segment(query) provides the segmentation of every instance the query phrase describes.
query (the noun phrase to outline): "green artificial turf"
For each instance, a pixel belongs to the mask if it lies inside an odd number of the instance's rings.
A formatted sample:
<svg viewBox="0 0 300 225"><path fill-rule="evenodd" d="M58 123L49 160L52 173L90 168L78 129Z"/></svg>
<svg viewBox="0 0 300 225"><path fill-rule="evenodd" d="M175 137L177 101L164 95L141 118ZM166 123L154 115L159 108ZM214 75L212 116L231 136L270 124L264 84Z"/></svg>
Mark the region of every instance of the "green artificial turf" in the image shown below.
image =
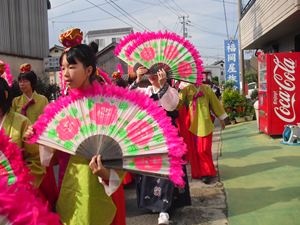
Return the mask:
<svg viewBox="0 0 300 225"><path fill-rule="evenodd" d="M222 132L222 155L219 159L219 167L220 179L224 184L226 193L228 208L228 217L230 225L288 225L300 224L300 146L289 146L281 144L279 138L274 139L264 134L258 132L256 121L229 126Z"/></svg>

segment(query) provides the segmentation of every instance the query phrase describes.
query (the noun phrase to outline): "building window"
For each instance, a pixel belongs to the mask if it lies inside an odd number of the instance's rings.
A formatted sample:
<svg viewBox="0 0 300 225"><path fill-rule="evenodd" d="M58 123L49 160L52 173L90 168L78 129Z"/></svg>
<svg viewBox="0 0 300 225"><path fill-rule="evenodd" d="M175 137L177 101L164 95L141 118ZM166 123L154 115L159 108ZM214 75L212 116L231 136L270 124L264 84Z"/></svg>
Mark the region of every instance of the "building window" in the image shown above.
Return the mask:
<svg viewBox="0 0 300 225"><path fill-rule="evenodd" d="M98 43L96 44L98 44L100 48L104 48L105 46L105 41L102 37L101 39L97 39L98 41Z"/></svg>
<svg viewBox="0 0 300 225"><path fill-rule="evenodd" d="M120 39L121 38L112 38L112 42L115 43L119 43Z"/></svg>

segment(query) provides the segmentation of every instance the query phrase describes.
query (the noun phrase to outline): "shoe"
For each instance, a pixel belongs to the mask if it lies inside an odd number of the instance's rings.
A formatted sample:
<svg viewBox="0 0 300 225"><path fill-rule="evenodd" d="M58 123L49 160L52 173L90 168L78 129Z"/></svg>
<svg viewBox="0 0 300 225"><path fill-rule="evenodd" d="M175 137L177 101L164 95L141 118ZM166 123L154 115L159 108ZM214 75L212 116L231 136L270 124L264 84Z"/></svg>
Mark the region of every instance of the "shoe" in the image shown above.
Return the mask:
<svg viewBox="0 0 300 225"><path fill-rule="evenodd" d="M158 220L158 224L161 225L169 225L169 214L165 212L161 212L159 215Z"/></svg>
<svg viewBox="0 0 300 225"><path fill-rule="evenodd" d="M215 177L211 176L203 176L205 177L201 177L201 181L206 184L211 184L213 180Z"/></svg>

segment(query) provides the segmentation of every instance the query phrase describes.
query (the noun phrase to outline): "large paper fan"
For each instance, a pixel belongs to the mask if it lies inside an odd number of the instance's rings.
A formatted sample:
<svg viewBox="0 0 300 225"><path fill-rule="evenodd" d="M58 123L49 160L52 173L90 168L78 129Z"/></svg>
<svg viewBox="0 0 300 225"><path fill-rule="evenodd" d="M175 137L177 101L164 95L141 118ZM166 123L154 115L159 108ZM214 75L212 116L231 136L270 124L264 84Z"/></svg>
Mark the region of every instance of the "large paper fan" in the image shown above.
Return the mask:
<svg viewBox="0 0 300 225"><path fill-rule="evenodd" d="M5 133L2 128L0 131L0 201L0 225L21 225L26 224L30 225L39 224L44 224L59 225L60 223L58 215L50 212L47 203L42 201L37 195L38 191L32 186L32 182L33 178L30 174L28 169L25 164L22 157L22 150L14 143L10 139Z"/></svg>
<svg viewBox="0 0 300 225"><path fill-rule="evenodd" d="M0 182L0 224L3 225L35 225L39 224L48 225L61 225L58 214L53 213L49 211L48 205L36 196L36 193L29 190L23 186L16 185L8 186Z"/></svg>
<svg viewBox="0 0 300 225"><path fill-rule="evenodd" d="M116 56L128 64L128 65L133 66L134 66L134 62L131 58L126 56L126 51L129 46L142 34L138 32L134 33L132 33L122 38L116 48L114 52Z"/></svg>
<svg viewBox="0 0 300 225"><path fill-rule="evenodd" d="M67 96L58 100L47 107L44 114L38 120L34 126L36 133L30 140L71 154L79 154L84 156L89 159L97 153L101 154L104 165L109 168L121 169L134 172L152 175L165 176L169 177L175 184L183 185L182 157L186 150L184 142L178 135L176 128L171 125L170 118L166 117L166 112L161 108L147 96L137 91L132 91L114 86L106 85L94 84L95 88L87 92L74 92Z"/></svg>
<svg viewBox="0 0 300 225"><path fill-rule="evenodd" d="M201 60L198 52L190 42L177 34L168 32L143 32L126 50L126 57L132 59L132 60L141 64L147 68L155 72L160 68L164 68L168 72L169 78L197 84L201 84L202 80L202 73L203 69Z"/></svg>
<svg viewBox="0 0 300 225"><path fill-rule="evenodd" d="M22 185L27 186L29 185L31 180L33 179L29 173L29 169L26 167L22 157L22 152L21 150L15 143L11 142L10 137L6 136L3 129L1 129L0 132L0 180L3 184L4 181L7 185L13 185L17 183Z"/></svg>

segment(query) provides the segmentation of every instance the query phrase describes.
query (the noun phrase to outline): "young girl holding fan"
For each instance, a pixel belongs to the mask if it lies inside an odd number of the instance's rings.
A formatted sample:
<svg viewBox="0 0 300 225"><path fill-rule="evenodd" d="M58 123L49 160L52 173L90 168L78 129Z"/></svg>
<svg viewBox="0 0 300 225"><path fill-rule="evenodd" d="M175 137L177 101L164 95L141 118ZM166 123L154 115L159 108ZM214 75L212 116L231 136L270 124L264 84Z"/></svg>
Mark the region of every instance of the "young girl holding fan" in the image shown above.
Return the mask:
<svg viewBox="0 0 300 225"><path fill-rule="evenodd" d="M59 162L60 169L59 172L59 186L60 190L59 197L57 202L56 209L60 216L61 220L64 224L83 224L96 225L100 224L105 225L125 225L125 213L124 190L118 188L122 180L122 173L114 170L105 168L102 164L100 155L94 155L90 161L78 155L73 156L56 150L56 156ZM94 81L96 78L96 60L95 55L90 47L84 44L80 44L82 37L80 41L69 42L75 47L65 46L70 48L65 50L60 59L60 63L62 70L63 79L69 89L69 95L81 93L83 95L96 89L100 84ZM33 127L27 131L27 139L34 135ZM78 33L79 29L76 28L74 38ZM66 33L69 37L72 32ZM64 37L62 41L64 44Z"/></svg>

